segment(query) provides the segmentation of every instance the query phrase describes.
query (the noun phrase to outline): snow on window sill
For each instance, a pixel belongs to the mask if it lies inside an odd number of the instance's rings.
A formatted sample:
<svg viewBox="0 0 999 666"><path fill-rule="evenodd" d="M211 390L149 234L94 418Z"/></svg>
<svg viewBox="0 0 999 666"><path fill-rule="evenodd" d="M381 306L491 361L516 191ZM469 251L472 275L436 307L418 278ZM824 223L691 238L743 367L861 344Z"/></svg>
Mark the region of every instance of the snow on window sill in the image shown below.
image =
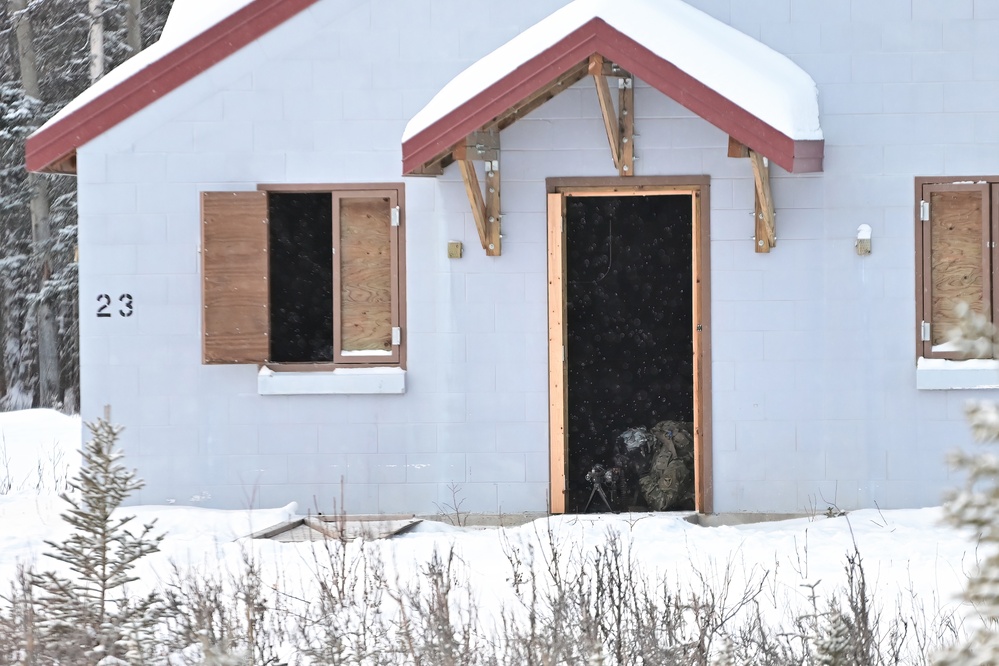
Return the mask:
<svg viewBox="0 0 999 666"><path fill-rule="evenodd" d="M917 363L916 378L917 390L984 389L999 389L999 360L987 359L954 360L942 359L929 359L920 357Z"/></svg>
<svg viewBox="0 0 999 666"><path fill-rule="evenodd" d="M324 395L347 394L405 394L405 370L398 368L339 368L327 371L275 371L263 366L258 373L258 394L263 395Z"/></svg>

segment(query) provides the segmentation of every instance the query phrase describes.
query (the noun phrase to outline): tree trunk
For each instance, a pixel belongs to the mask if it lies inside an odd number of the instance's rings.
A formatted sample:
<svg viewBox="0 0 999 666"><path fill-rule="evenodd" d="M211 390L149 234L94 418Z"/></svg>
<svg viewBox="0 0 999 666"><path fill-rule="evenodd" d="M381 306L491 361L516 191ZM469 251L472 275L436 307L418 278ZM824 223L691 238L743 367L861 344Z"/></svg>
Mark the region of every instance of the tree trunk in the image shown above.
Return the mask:
<svg viewBox="0 0 999 666"><path fill-rule="evenodd" d="M28 174L28 184L31 193L30 208L32 231L32 250L40 271L38 283L38 306L36 310L38 343L39 405L45 407L54 407L59 401L60 365L58 350L57 329L54 313L44 294L44 288L51 273L48 246L51 236L48 185L44 177L37 174ZM30 19L26 10L26 0L9 0L15 17L15 32L18 45L19 62L22 84L27 95L37 100L42 100L38 76L38 65Z"/></svg>
<svg viewBox="0 0 999 666"><path fill-rule="evenodd" d="M104 43L104 26L102 13L103 9L103 0L88 0L89 13L91 22L90 31L90 79L92 83L103 77L105 68Z"/></svg>
<svg viewBox="0 0 999 666"><path fill-rule="evenodd" d="M5 359L3 353L0 351L0 406L4 405L4 400L8 392L8 384ZM6 344L7 336L7 316L0 314L0 349ZM5 288L1 280L0 282L0 304L6 304L6 297Z"/></svg>
<svg viewBox="0 0 999 666"><path fill-rule="evenodd" d="M126 19L127 41L131 51L131 56L142 50L141 19L141 0L128 0L127 6Z"/></svg>

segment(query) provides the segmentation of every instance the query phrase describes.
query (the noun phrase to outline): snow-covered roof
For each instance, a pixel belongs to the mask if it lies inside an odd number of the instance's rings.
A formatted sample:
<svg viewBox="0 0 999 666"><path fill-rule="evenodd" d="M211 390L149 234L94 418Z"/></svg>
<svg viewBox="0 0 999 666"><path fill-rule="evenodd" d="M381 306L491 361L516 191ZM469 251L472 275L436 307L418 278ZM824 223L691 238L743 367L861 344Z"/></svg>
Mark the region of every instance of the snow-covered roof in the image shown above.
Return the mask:
<svg viewBox="0 0 999 666"><path fill-rule="evenodd" d="M40 128L29 138L27 148L27 168L33 171L59 170L72 171L72 159L76 149L173 90L317 1L313 0L175 0L160 39L113 70L78 96Z"/></svg>
<svg viewBox="0 0 999 666"><path fill-rule="evenodd" d="M550 81L580 60L564 59L566 53L602 54L733 135L736 139L766 155L765 141L744 130L742 135L713 118L709 108L722 102L784 138L812 153L824 137L820 126L816 84L808 74L782 54L679 0L575 0L467 68L446 85L408 124L403 135L404 171L410 174L449 147L441 142L441 132L452 138L446 127L462 125L456 136L478 127L465 127L461 119L475 114L485 104L496 117L497 101L518 102L505 93L521 84L524 76L539 68L550 69ZM790 161L767 155L789 170L812 170L816 168L794 169L793 149ZM719 118L730 114L716 113Z"/></svg>

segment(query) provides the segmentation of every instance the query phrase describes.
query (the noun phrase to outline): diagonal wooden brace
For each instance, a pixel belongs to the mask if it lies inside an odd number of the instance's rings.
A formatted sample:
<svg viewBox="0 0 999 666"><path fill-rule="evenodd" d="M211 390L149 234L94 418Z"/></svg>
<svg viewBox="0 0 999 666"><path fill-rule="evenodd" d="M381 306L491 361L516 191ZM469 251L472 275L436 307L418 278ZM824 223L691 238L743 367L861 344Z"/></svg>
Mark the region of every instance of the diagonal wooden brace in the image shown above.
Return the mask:
<svg viewBox="0 0 999 666"><path fill-rule="evenodd" d="M495 130L487 132L477 132L468 136L465 142L455 147L453 156L458 163L482 246L488 256L501 256L501 208L499 163L499 132ZM483 161L485 165L485 196L483 194L476 171L474 161Z"/></svg>
<svg viewBox="0 0 999 666"><path fill-rule="evenodd" d="M729 141L728 156L736 158L749 158L753 169L755 188L755 252L760 253L768 253L776 244L776 233L775 210L769 176L769 165L766 158L730 136Z"/></svg>
<svg viewBox="0 0 999 666"><path fill-rule="evenodd" d="M776 245L775 214L769 175L769 164L765 157L750 149L749 156L753 168L756 194L755 217L756 221L755 230L756 243L755 248L757 253L768 253Z"/></svg>
<svg viewBox="0 0 999 666"><path fill-rule="evenodd" d="M589 60L588 72L594 80L599 104L614 164L621 176L631 176L634 172L634 151L633 147L634 125L633 113L634 105L634 92L631 75L621 70L615 70L598 54L593 54ZM607 80L611 76L618 77L620 90L618 108L616 112Z"/></svg>

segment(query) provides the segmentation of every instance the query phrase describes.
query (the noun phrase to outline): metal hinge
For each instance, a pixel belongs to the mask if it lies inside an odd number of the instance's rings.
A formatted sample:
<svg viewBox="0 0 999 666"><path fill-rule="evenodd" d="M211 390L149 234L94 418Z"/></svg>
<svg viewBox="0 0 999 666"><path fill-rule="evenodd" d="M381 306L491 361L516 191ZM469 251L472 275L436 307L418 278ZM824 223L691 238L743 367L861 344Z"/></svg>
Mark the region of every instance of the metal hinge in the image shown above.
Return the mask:
<svg viewBox="0 0 999 666"><path fill-rule="evenodd" d="M923 321L921 323L921 341L931 341L931 326L929 322Z"/></svg>
<svg viewBox="0 0 999 666"><path fill-rule="evenodd" d="M392 208L391 215L391 227L399 227L401 223L400 208L397 206Z"/></svg>
<svg viewBox="0 0 999 666"><path fill-rule="evenodd" d="M920 221L930 221L930 205L928 201L922 200L920 202Z"/></svg>
<svg viewBox="0 0 999 666"><path fill-rule="evenodd" d="M402 336L401 327L392 327L391 340L393 346L401 345L401 338Z"/></svg>

